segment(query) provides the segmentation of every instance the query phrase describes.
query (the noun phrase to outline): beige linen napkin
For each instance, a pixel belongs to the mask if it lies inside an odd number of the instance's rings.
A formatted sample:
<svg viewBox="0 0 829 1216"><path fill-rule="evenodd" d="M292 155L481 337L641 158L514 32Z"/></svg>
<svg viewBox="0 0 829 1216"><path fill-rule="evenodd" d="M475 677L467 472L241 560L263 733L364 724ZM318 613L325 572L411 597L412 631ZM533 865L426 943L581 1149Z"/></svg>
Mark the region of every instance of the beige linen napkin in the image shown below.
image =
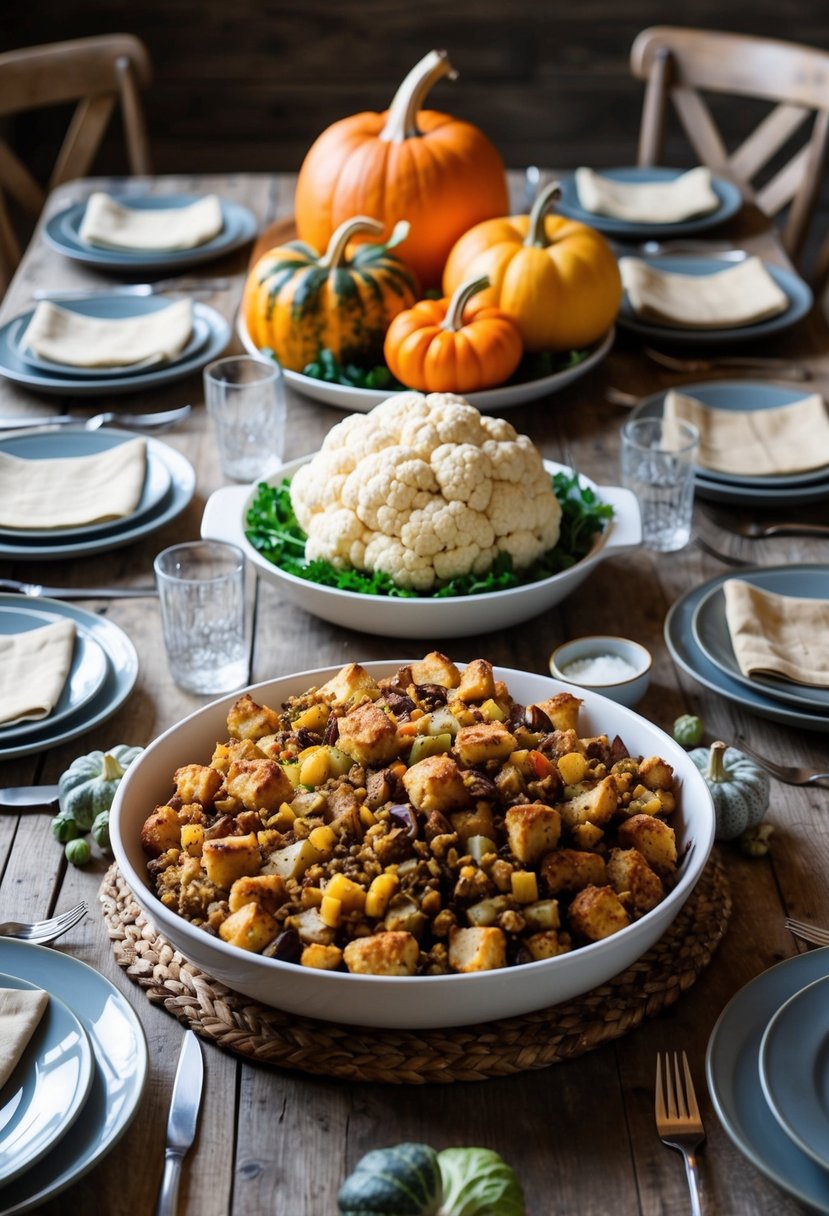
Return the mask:
<svg viewBox="0 0 829 1216"><path fill-rule="evenodd" d="M46 1009L49 997L46 991L27 989L0 989L0 1091L4 1087L20 1059Z"/></svg>
<svg viewBox="0 0 829 1216"><path fill-rule="evenodd" d="M21 346L30 349L40 357L75 367L115 367L170 360L186 346L192 332L192 301L183 298L159 310L131 317L116 319L89 317L46 301L39 303L21 339Z"/></svg>
<svg viewBox="0 0 829 1216"><path fill-rule="evenodd" d="M61 620L40 628L14 634L0 636L0 724L4 726L26 721L32 721L47 717L54 708L64 687L71 665L75 636L75 624L68 620Z"/></svg>
<svg viewBox="0 0 829 1216"><path fill-rule="evenodd" d="M727 269L710 274L694 275L663 271L637 258L623 257L618 264L632 310L642 319L685 328L713 329L752 324L786 311L789 306L788 296L777 284L759 258L751 257Z"/></svg>
<svg viewBox="0 0 829 1216"><path fill-rule="evenodd" d="M143 251L189 249L207 243L223 230L223 219L220 199L215 195L208 195L184 207L166 207L149 210L131 208L120 203L105 193L95 192L88 200L79 234L80 241L98 246Z"/></svg>
<svg viewBox="0 0 829 1216"><path fill-rule="evenodd" d="M704 167L698 167L668 181L654 182L625 182L601 176L589 168L581 167L575 172L575 183L580 204L586 211L637 223L676 223L697 215L705 214L718 209L719 199L712 187L710 171Z"/></svg>
<svg viewBox="0 0 829 1216"><path fill-rule="evenodd" d="M0 526L22 530L72 527L126 517L133 513L141 497L146 475L146 439L136 438L103 451L87 456L38 460L24 459L0 452Z"/></svg>
<svg viewBox="0 0 829 1216"><path fill-rule="evenodd" d="M786 596L762 590L744 580L730 579L724 583L726 619L733 647L740 669L747 677L761 673L783 676L796 683L817 687L829 687L829 601Z"/></svg>
<svg viewBox="0 0 829 1216"><path fill-rule="evenodd" d="M813 394L797 402L765 410L723 410L709 406L695 398L670 389L664 400L663 413L666 418L682 419L693 424L699 430L700 440L697 464L712 471L743 476L765 476L791 474L829 466L829 414L821 396Z"/></svg>

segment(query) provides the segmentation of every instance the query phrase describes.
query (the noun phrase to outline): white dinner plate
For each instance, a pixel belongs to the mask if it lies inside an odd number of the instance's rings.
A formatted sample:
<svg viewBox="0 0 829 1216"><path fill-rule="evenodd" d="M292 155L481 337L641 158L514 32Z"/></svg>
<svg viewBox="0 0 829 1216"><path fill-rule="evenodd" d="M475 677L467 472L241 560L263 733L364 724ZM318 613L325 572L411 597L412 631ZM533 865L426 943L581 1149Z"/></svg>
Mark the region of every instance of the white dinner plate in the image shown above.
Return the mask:
<svg viewBox="0 0 829 1216"><path fill-rule="evenodd" d="M188 250L154 251L131 251L97 247L80 240L80 229L86 209L86 200L73 204L49 218L43 232L46 242L65 256L95 268L121 272L171 271L194 266L219 257L252 240L258 232L258 224L255 216L249 209L235 202L221 199L223 230L208 242ZM158 210L189 205L204 195L177 194L160 195L143 195L127 190L114 196L120 204L137 209Z"/></svg>
<svg viewBox="0 0 829 1216"><path fill-rule="evenodd" d="M768 1024L760 1045L760 1075L764 1094L772 1112L788 1136L819 1165L829 1171L829 975L808 985L783 1004Z"/></svg>
<svg viewBox="0 0 829 1216"><path fill-rule="evenodd" d="M707 658L730 678L750 689L762 692L775 699L817 713L829 713L829 688L805 685L768 673L759 673L748 678L741 671L734 650L726 618L724 584L719 584L702 597L693 615L692 626L694 639ZM761 589L779 594L819 600L825 603L829 613L829 571L824 569L802 570L796 577L798 591L792 591L792 580L786 568L755 572L745 577L745 581ZM733 578L743 577L740 571L734 571Z"/></svg>
<svg viewBox="0 0 829 1216"><path fill-rule="evenodd" d="M829 974L829 952L828 948L815 950L792 957L762 973L737 992L718 1019L709 1041L706 1059L706 1073L709 1090L717 1115L731 1140L759 1171L801 1202L824 1214L829 1213L829 1171L822 1168L783 1133L765 1099L760 1078L759 1056L763 1035L769 1022L784 1002L806 985Z"/></svg>
<svg viewBox="0 0 829 1216"><path fill-rule="evenodd" d="M642 319L635 312L625 291L617 319L619 327L656 342L711 345L718 345L757 340L788 329L805 317L812 307L813 297L810 288L797 274L769 263L763 263L767 272L788 298L788 305L784 311L772 317L752 323L726 328L690 328ZM727 260L694 256L666 256L648 257L636 255L641 261L657 270L695 277L715 275L734 267L734 263Z"/></svg>
<svg viewBox="0 0 829 1216"><path fill-rule="evenodd" d="M560 213L619 239L637 241L647 237L669 238L690 235L715 227L735 215L742 205L742 197L739 189L735 184L720 178L712 177L712 187L720 204L712 212L669 223L628 221L588 211L580 204L574 174L561 177L562 195L555 207ZM624 167L596 170L601 176L627 183L669 182L676 179L688 170L660 167L628 166Z"/></svg>
<svg viewBox="0 0 829 1216"><path fill-rule="evenodd" d="M45 541L62 543L99 535L109 535L126 527L132 527L158 507L169 493L172 481L170 470L154 445L148 441L146 451L146 473L141 495L135 509L129 516L64 528L22 528L0 527L0 543L4 537L14 542ZM129 441L136 436L113 430L83 431L68 429L61 432L37 431L0 438L0 452L23 459L32 460L89 456Z"/></svg>
<svg viewBox="0 0 829 1216"><path fill-rule="evenodd" d="M56 1146L59 1139L68 1132L84 1106L93 1082L93 1059L88 1037L79 1020L67 1005L54 994L50 994L46 1010L13 1073L0 1093L0 1204L3 1203L3 1187L31 1167ZM0 989L37 989L37 985L8 974L0 974Z"/></svg>
<svg viewBox="0 0 829 1216"><path fill-rule="evenodd" d="M183 512L189 504L195 491L196 476L193 466L177 449L155 438L126 431L103 428L93 431L66 426L57 431L39 432L38 447L44 456L61 456L71 450L78 456L96 452L113 443L136 437L146 438L149 463L158 460L169 474L170 486L159 502L146 512L104 525L92 534L77 536L54 533L48 537L31 539L24 532L0 534L0 558L13 561L66 559L107 552L142 539L160 529Z"/></svg>
<svg viewBox="0 0 829 1216"><path fill-rule="evenodd" d="M0 1195L3 1216L14 1216L40 1206L86 1173L116 1144L131 1122L141 1098L147 1074L147 1049L143 1030L135 1012L118 990L99 972L58 949L37 946L4 937L0 941L0 970L45 989L70 1005L89 1038L95 1064L91 1089L81 1116L39 1165L4 1187Z"/></svg>
<svg viewBox="0 0 829 1216"><path fill-rule="evenodd" d="M46 727L50 729L82 709L100 691L108 672L108 660L86 622L76 619L74 648L67 680L52 712L44 718L15 724L0 724L0 756L4 748L14 746L29 736L37 734ZM64 614L33 606L26 598L18 595L15 603L0 603L0 636L11 636L42 628L66 618Z"/></svg>
<svg viewBox="0 0 829 1216"><path fill-rule="evenodd" d="M194 315L190 337L179 353L168 359L157 358L144 360L136 363L103 367L87 367L62 363L39 356L24 344L25 326L18 329L17 348L18 356L29 366L47 375L86 379L93 378L111 379L143 373L149 370L172 367L186 359L188 360L206 346L210 338L211 330L204 315ZM85 315L99 315L88 311L88 306L95 304L95 296L87 300L62 301L60 307Z"/></svg>
<svg viewBox="0 0 829 1216"><path fill-rule="evenodd" d="M594 368L608 353L613 343L615 332L612 327L599 342L590 347L587 356L578 363L547 376L519 384L506 385L479 392L462 394L467 401L483 412L509 409L556 393ZM388 390L363 389L331 383L295 372L284 370L285 383L302 395L330 406L352 412L367 413L376 405L406 389ZM241 311L237 319L237 334L247 352L270 363L270 356L263 355L248 333Z"/></svg>
<svg viewBox="0 0 829 1216"><path fill-rule="evenodd" d="M95 695L59 721L51 722L48 718L30 725L34 728L22 736L3 737L0 741L0 761L41 752L93 730L117 711L132 691L138 675L138 657L134 646L125 633L109 619L64 601L33 597L24 601L27 609L48 614L54 619L69 619L85 631L100 648L106 659L106 673L102 685ZM12 594L0 595L0 609L20 609L22 597Z"/></svg>

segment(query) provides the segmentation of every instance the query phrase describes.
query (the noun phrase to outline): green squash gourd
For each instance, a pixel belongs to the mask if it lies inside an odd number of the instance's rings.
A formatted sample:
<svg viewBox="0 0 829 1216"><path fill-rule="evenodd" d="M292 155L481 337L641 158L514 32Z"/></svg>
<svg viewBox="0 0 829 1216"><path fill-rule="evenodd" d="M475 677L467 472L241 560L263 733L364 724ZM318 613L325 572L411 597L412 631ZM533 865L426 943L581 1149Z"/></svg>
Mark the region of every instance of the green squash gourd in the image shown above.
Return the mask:
<svg viewBox="0 0 829 1216"><path fill-rule="evenodd" d="M716 839L721 840L732 840L741 836L743 832L761 822L769 806L770 781L768 775L750 758L735 748L729 748L722 742L714 742L710 748L697 748L687 754L703 775L713 798L716 820Z"/></svg>
<svg viewBox="0 0 829 1216"><path fill-rule="evenodd" d="M72 818L82 831L88 831L97 815L110 808L119 782L132 761L141 753L142 748L125 745L118 745L105 752L97 751L78 757L59 778L59 805L62 813Z"/></svg>

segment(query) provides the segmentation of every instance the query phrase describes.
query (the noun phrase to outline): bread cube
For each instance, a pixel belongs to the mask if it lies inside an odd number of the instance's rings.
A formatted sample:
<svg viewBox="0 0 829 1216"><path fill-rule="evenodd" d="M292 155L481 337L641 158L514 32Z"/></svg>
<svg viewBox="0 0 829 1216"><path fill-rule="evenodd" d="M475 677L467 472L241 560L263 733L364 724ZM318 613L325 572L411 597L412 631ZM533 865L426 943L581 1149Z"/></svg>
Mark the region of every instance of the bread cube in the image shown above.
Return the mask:
<svg viewBox="0 0 829 1216"><path fill-rule="evenodd" d="M417 940L409 933L402 931L391 931L351 940L343 949L343 958L350 973L392 976L415 975L419 956L419 946Z"/></svg>
<svg viewBox="0 0 829 1216"><path fill-rule="evenodd" d="M662 881L637 849L612 849L606 868L608 882L619 896L627 892L635 910L641 913L647 912L661 902L665 894Z"/></svg>
<svg viewBox="0 0 829 1216"><path fill-rule="evenodd" d="M232 836L206 840L203 845L202 860L208 878L218 887L229 890L238 878L256 874L261 870L262 860L255 832L242 836Z"/></svg>
<svg viewBox="0 0 829 1216"><path fill-rule="evenodd" d="M330 680L318 690L320 695L331 704L342 705L355 704L362 699L376 700L380 694L380 689L371 675L360 664L350 663L345 666Z"/></svg>
<svg viewBox="0 0 829 1216"><path fill-rule="evenodd" d="M475 836L483 836L494 840L496 832L494 817L490 804L481 800L474 809L456 812L450 816L452 828L458 835L460 841L465 845L466 841Z"/></svg>
<svg viewBox="0 0 829 1216"><path fill-rule="evenodd" d="M592 941L597 941L612 935L630 923L630 917L611 886L588 886L576 894L571 902L568 912L568 922L572 929Z"/></svg>
<svg viewBox="0 0 829 1216"><path fill-rule="evenodd" d="M642 760L639 765L639 779L649 790L671 790L673 785L673 767L659 757L650 757Z"/></svg>
<svg viewBox="0 0 829 1216"><path fill-rule="evenodd" d="M573 797L562 802L559 806L562 820L569 829L580 823L587 822L599 825L607 823L613 816L618 806L619 798L617 787L614 778L609 775L592 787L577 794Z"/></svg>
<svg viewBox="0 0 829 1216"><path fill-rule="evenodd" d="M284 880L280 876L259 874L260 875L246 875L236 880L231 887L228 901L231 912L236 912L247 903L257 903L264 909L272 914L283 904L287 896Z"/></svg>
<svg viewBox="0 0 829 1216"><path fill-rule="evenodd" d="M216 794L223 783L221 773L212 767L196 764L190 764L177 769L174 775L177 795L181 798L183 803L198 802L203 806L211 806Z"/></svg>
<svg viewBox="0 0 829 1216"><path fill-rule="evenodd" d="M578 715L582 700L567 692L563 692L555 695L551 698L535 703L542 712L546 714L550 721L554 730L564 731L577 729Z"/></svg>
<svg viewBox="0 0 829 1216"><path fill-rule="evenodd" d="M453 928L450 934L448 959L450 968L454 972L467 973L499 969L506 966L506 936L500 928L472 926L468 928Z"/></svg>
<svg viewBox="0 0 829 1216"><path fill-rule="evenodd" d="M499 721L491 721L464 726L456 733L453 749L463 764L471 767L481 765L490 760L502 760L511 754L517 746L515 738L507 728Z"/></svg>
<svg viewBox="0 0 829 1216"><path fill-rule="evenodd" d="M445 812L462 809L468 805L469 795L457 763L446 754L426 757L408 769L402 779L409 798L416 809L423 811L439 810Z"/></svg>
<svg viewBox="0 0 829 1216"><path fill-rule="evenodd" d="M324 945L320 943L312 943L304 947L299 961L302 966L326 970L334 970L341 964L343 957L342 949L334 945Z"/></svg>
<svg viewBox="0 0 829 1216"><path fill-rule="evenodd" d="M261 810L274 811L285 801L290 801L294 795L294 788L289 778L278 763L269 759L257 760L234 760L229 767L226 778L227 793L236 799L248 810Z"/></svg>
<svg viewBox="0 0 829 1216"><path fill-rule="evenodd" d="M274 917L260 905L256 903L246 903L226 918L219 926L219 936L224 941L247 951L260 952L276 935L278 926Z"/></svg>
<svg viewBox="0 0 829 1216"><path fill-rule="evenodd" d="M559 840L561 828L561 818L557 809L540 803L535 804L512 806L507 810L505 818L505 828L511 852L519 861L532 864L546 853L555 849Z"/></svg>
<svg viewBox="0 0 829 1216"><path fill-rule="evenodd" d="M536 933L522 939L522 943L526 947L534 961L544 959L551 958L570 951L571 947L569 935L560 933L554 929Z"/></svg>
<svg viewBox="0 0 829 1216"><path fill-rule="evenodd" d="M141 840L144 850L153 857L159 857L163 853L172 848L179 849L181 845L181 827L177 813L172 807L165 805L157 808L146 820L141 830Z"/></svg>
<svg viewBox="0 0 829 1216"><path fill-rule="evenodd" d="M637 849L652 869L663 878L675 873L677 857L675 832L669 825L651 815L637 814L619 825L618 836L619 844L624 847Z"/></svg>
<svg viewBox="0 0 829 1216"><path fill-rule="evenodd" d="M457 697L465 702L476 701L483 701L496 696L496 688L492 665L488 660L476 659L469 663L462 673L457 690Z"/></svg>
<svg viewBox="0 0 829 1216"><path fill-rule="evenodd" d="M437 684L450 689L457 688L460 682L460 672L456 665L444 654L435 650L428 654L421 660L410 665L411 680L416 684Z"/></svg>
<svg viewBox="0 0 829 1216"><path fill-rule="evenodd" d="M217 743L209 766L226 775L231 763L235 760L254 759L262 758L263 753L255 742L249 739L234 739L227 743Z"/></svg>
<svg viewBox="0 0 829 1216"><path fill-rule="evenodd" d="M563 848L547 854L541 863L540 872L542 883L549 894L554 895L566 892L578 891L585 887L602 884L606 881L605 860L598 854Z"/></svg>
<svg viewBox="0 0 829 1216"><path fill-rule="evenodd" d="M227 724L229 733L233 738L254 740L275 733L280 727L279 715L272 709L258 704L247 692L235 702L228 713Z"/></svg>
<svg viewBox="0 0 829 1216"><path fill-rule="evenodd" d="M359 763L365 765L380 766L396 757L400 747L396 721L379 706L367 700L339 719L338 749Z"/></svg>

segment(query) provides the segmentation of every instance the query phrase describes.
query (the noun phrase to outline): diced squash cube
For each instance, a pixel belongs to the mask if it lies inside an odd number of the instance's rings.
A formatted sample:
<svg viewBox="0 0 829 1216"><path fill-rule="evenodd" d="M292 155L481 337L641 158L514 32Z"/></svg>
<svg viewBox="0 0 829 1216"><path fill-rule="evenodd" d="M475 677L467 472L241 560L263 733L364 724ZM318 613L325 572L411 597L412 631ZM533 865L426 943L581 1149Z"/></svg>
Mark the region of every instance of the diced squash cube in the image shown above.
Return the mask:
<svg viewBox="0 0 829 1216"><path fill-rule="evenodd" d="M329 879L324 888L325 895L340 900L344 911L363 911L366 899L366 891L358 884L341 873L336 873Z"/></svg>
<svg viewBox="0 0 829 1216"><path fill-rule="evenodd" d="M312 846L317 850L320 860L326 860L332 856L336 842L336 836L332 828L326 825L321 825L311 830L309 834L308 839Z"/></svg>
<svg viewBox="0 0 829 1216"><path fill-rule="evenodd" d="M557 765L563 781L566 785L574 785L584 780L589 768L587 758L580 752L570 752L558 758Z"/></svg>
<svg viewBox="0 0 829 1216"><path fill-rule="evenodd" d="M520 904L528 904L538 900L538 882L536 873L532 871L513 871L511 878L512 895Z"/></svg>
<svg viewBox="0 0 829 1216"><path fill-rule="evenodd" d="M323 897L319 907L320 916L324 924L332 928L337 928L340 922L343 906L341 900L324 892Z"/></svg>
<svg viewBox="0 0 829 1216"><path fill-rule="evenodd" d="M480 711L487 722L503 722L507 716L504 711L493 698L488 698L480 707Z"/></svg>
<svg viewBox="0 0 829 1216"><path fill-rule="evenodd" d="M328 752L327 748L319 746L305 750L300 759L300 765L299 780L301 785L316 787L324 783L331 775Z"/></svg>
<svg viewBox="0 0 829 1216"><path fill-rule="evenodd" d="M205 832L202 824L192 824L184 824L181 828L181 847L190 857L201 857Z"/></svg>
<svg viewBox="0 0 829 1216"><path fill-rule="evenodd" d="M365 912L368 917L379 918L385 915L390 901L399 886L399 877L394 873L387 872L377 876L373 879L365 898Z"/></svg>
<svg viewBox="0 0 829 1216"><path fill-rule="evenodd" d="M305 709L294 718L291 724L293 731L304 729L317 733L323 732L331 712L328 703L320 702Z"/></svg>

